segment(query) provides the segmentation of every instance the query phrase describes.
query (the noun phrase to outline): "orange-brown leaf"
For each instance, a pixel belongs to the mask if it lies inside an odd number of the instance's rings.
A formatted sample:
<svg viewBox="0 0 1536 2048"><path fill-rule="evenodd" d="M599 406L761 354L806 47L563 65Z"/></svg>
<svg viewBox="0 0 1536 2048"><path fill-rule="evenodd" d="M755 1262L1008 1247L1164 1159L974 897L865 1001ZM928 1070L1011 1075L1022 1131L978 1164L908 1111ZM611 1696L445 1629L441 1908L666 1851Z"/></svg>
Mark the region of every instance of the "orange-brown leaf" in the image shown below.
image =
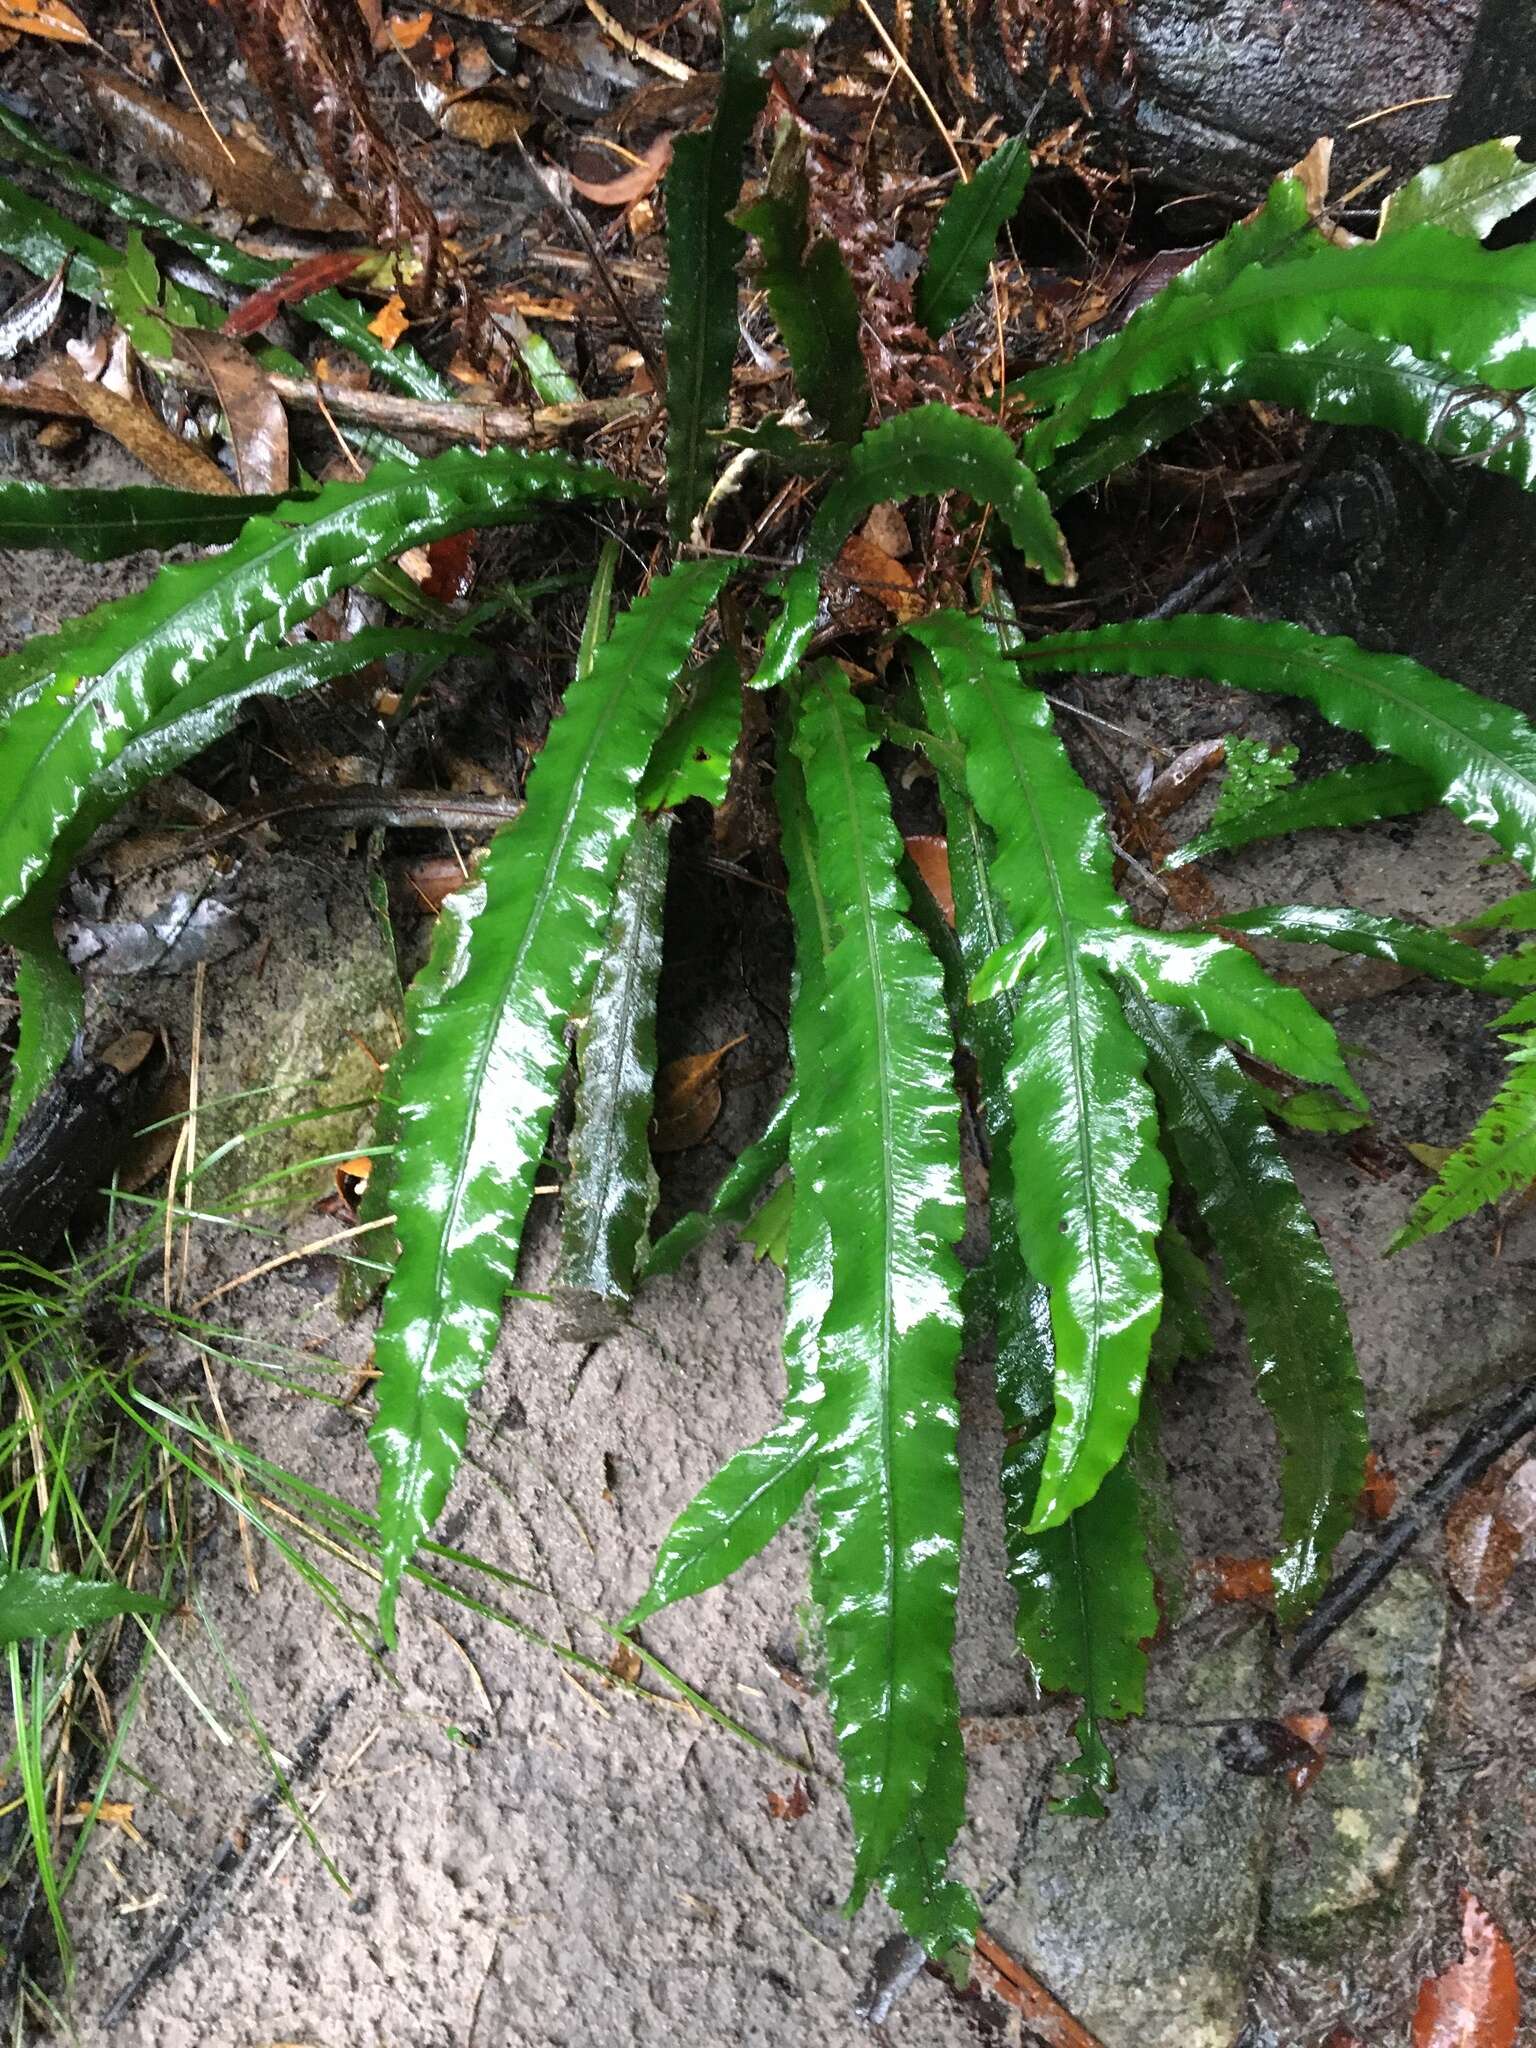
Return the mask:
<svg viewBox="0 0 1536 2048"><path fill-rule="evenodd" d="M1498 1925L1470 1892L1463 1892L1462 1959L1420 1985L1413 2025L1413 2048L1515 2048L1520 2016L1520 1997L1511 1946Z"/></svg>
<svg viewBox="0 0 1536 2048"><path fill-rule="evenodd" d="M1268 1603L1273 1596L1273 1576L1271 1560L1265 1557L1240 1557L1219 1554L1193 1561L1192 1576L1196 1589L1206 1593L1212 1604L1233 1604L1243 1602Z"/></svg>
<svg viewBox="0 0 1536 2048"><path fill-rule="evenodd" d="M681 1151L703 1142L718 1117L722 1101L719 1068L726 1054L744 1041L744 1034L711 1051L672 1060L658 1072L655 1090L655 1110L651 1127L651 1149L658 1153Z"/></svg>
<svg viewBox="0 0 1536 2048"><path fill-rule="evenodd" d="M908 854L951 928L955 925L956 917L946 838L940 835L923 835L908 836L904 842Z"/></svg>
<svg viewBox="0 0 1536 2048"><path fill-rule="evenodd" d="M1505 1460L1461 1496L1444 1518L1444 1536L1447 1571L1455 1592L1471 1609L1487 1613L1499 1604L1525 1547L1533 1513L1525 1465L1513 1471Z"/></svg>
<svg viewBox="0 0 1536 2048"><path fill-rule="evenodd" d="M378 338L386 350L392 350L407 330L410 323L402 297L398 293L392 295L368 323L369 330Z"/></svg>
<svg viewBox="0 0 1536 2048"><path fill-rule="evenodd" d="M357 250L326 251L301 261L236 306L226 318L221 331L228 336L248 336L260 332L282 308L346 281L355 274L372 252Z"/></svg>
<svg viewBox="0 0 1536 2048"><path fill-rule="evenodd" d="M59 389L81 412L161 481L189 490L225 495L236 495L236 485L205 453L170 430L132 385L127 395L83 375L75 361L62 356L49 370Z"/></svg>
<svg viewBox="0 0 1536 2048"><path fill-rule="evenodd" d="M385 26L390 43L401 53L414 48L425 36L432 26L433 18L431 11L425 11L412 17L388 16Z"/></svg>
<svg viewBox="0 0 1536 2048"><path fill-rule="evenodd" d="M1332 1724L1327 1714L1315 1711L1298 1713L1283 1717L1283 1725L1300 1740L1310 1745L1311 1755L1299 1758L1285 1773L1293 1794L1299 1796L1305 1792L1323 1768Z"/></svg>
<svg viewBox="0 0 1536 2048"><path fill-rule="evenodd" d="M93 38L77 15L61 0L0 0L0 29L75 44L90 44Z"/></svg>
<svg viewBox="0 0 1536 2048"><path fill-rule="evenodd" d="M1368 1453L1365 1468L1365 1482L1361 1497L1361 1509L1370 1520L1379 1521L1387 1520L1394 1511L1398 1493L1398 1482L1392 1471L1382 1463L1374 1450Z"/></svg>
<svg viewBox="0 0 1536 2048"><path fill-rule="evenodd" d="M175 331L173 341L176 352L201 367L209 378L225 418L239 489L249 495L281 494L288 488L290 459L287 416L266 372L240 341L223 334L188 329Z"/></svg>
<svg viewBox="0 0 1536 2048"><path fill-rule="evenodd" d="M788 1796L771 1790L767 1794L767 1811L772 1819L793 1823L811 1811L812 1802L806 1780L798 1775L793 1781Z"/></svg>
<svg viewBox="0 0 1536 2048"><path fill-rule="evenodd" d="M570 182L573 189L594 204L617 207L630 205L649 194L661 180L671 160L674 136L664 133L654 140L637 165L609 181L589 181L571 175Z"/></svg>
<svg viewBox="0 0 1536 2048"><path fill-rule="evenodd" d="M863 534L853 534L844 544L837 561L837 570L862 593L883 603L903 624L922 615L924 604L913 575L908 568Z"/></svg>

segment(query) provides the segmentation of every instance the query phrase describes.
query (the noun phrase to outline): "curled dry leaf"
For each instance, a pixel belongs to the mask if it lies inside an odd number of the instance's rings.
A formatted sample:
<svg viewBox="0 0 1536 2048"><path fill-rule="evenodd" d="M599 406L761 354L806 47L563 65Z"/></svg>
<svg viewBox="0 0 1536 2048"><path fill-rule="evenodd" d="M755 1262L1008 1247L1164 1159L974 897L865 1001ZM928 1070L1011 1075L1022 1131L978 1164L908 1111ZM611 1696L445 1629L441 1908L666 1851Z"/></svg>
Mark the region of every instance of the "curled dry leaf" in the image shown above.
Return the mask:
<svg viewBox="0 0 1536 2048"><path fill-rule="evenodd" d="M82 74L89 96L105 123L138 152L206 181L224 203L234 207L248 218L260 218L303 232L354 231L361 225L360 216L340 198L314 196L295 172L254 144L236 137L219 137L201 113L185 111L156 97L123 76L91 69Z"/></svg>
<svg viewBox="0 0 1536 2048"><path fill-rule="evenodd" d="M904 844L908 854L951 928L955 926L956 916L949 864L947 840L941 835L914 835L905 839Z"/></svg>
<svg viewBox="0 0 1536 2048"><path fill-rule="evenodd" d="M569 181L573 190L594 204L618 207L631 205L649 194L661 180L671 160L674 136L668 133L657 137L651 144L638 164L612 180L590 181L571 175Z"/></svg>
<svg viewBox="0 0 1536 2048"><path fill-rule="evenodd" d="M722 1097L718 1070L727 1053L745 1040L745 1033L709 1052L674 1059L658 1072L655 1091L655 1110L651 1127L651 1151L658 1153L680 1152L704 1141L719 1115Z"/></svg>
<svg viewBox="0 0 1536 2048"><path fill-rule="evenodd" d="M0 0L0 31L30 35L46 39L78 44L90 44L93 39L77 15L60 0Z"/></svg>
<svg viewBox="0 0 1536 2048"><path fill-rule="evenodd" d="M408 888L423 908L435 914L449 895L466 885L470 878L463 863L453 856L430 856L404 869L403 878Z"/></svg>
<svg viewBox="0 0 1536 2048"><path fill-rule="evenodd" d="M289 487L289 429L284 409L265 371L240 342L226 335L187 329L174 331L173 342L176 353L202 369L210 379L224 416L239 489L247 495L280 495Z"/></svg>
<svg viewBox="0 0 1536 2048"><path fill-rule="evenodd" d="M1297 1766L1306 1764L1315 1754L1312 1743L1286 1720L1257 1718L1228 1722L1218 1733L1215 1745L1218 1757L1227 1769L1240 1775L1257 1777L1290 1774Z"/></svg>
<svg viewBox="0 0 1536 2048"><path fill-rule="evenodd" d="M925 607L914 578L906 566L862 534L854 534L845 542L837 559L837 570L863 594L876 599L904 623L921 616Z"/></svg>
<svg viewBox="0 0 1536 2048"><path fill-rule="evenodd" d="M1519 2027L1520 1997L1511 1945L1495 1921L1470 1892L1462 1892L1462 1959L1421 1983L1413 2023L1413 2048L1515 2048Z"/></svg>

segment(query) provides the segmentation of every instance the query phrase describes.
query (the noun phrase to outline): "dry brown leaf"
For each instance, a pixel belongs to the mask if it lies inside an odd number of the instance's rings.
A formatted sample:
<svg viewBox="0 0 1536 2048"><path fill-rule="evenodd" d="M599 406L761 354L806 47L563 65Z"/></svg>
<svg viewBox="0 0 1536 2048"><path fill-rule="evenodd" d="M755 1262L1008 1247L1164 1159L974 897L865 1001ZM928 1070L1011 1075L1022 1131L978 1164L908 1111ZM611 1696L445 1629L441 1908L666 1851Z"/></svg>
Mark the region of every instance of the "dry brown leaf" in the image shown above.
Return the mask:
<svg viewBox="0 0 1536 2048"><path fill-rule="evenodd" d="M674 137L669 133L659 136L653 141L638 164L613 179L605 181L589 181L570 175L571 188L594 204L617 207L631 205L648 195L661 180L671 160Z"/></svg>
<svg viewBox="0 0 1536 2048"><path fill-rule="evenodd" d="M404 881L423 907L435 914L449 894L465 886L468 880L463 863L451 856L429 856L404 869Z"/></svg>
<svg viewBox="0 0 1536 2048"><path fill-rule="evenodd" d="M1323 1769L1332 1725L1327 1714L1315 1711L1292 1714L1283 1718L1283 1725L1301 1741L1309 1745L1312 1754L1299 1759L1288 1768L1286 1776L1292 1791L1298 1797L1306 1791Z"/></svg>
<svg viewBox="0 0 1536 2048"><path fill-rule="evenodd" d="M1455 1592L1474 1611L1485 1613L1498 1607L1524 1550L1532 1519L1531 1485L1525 1475L1529 1461L1515 1469L1506 1458L1459 1498L1444 1518L1444 1538L1447 1573Z"/></svg>
<svg viewBox="0 0 1536 2048"><path fill-rule="evenodd" d="M239 489L247 495L280 495L288 488L290 463L288 425L285 411L265 371L241 342L228 336L189 329L173 332L175 352L206 371L224 416Z"/></svg>
<svg viewBox="0 0 1536 2048"><path fill-rule="evenodd" d="M616 1644L608 1669L614 1677L625 1683L632 1684L638 1683L644 1671L644 1664L632 1645L622 1637Z"/></svg>
<svg viewBox="0 0 1536 2048"><path fill-rule="evenodd" d="M861 528L863 536L894 559L904 561L912 553L912 540L904 517L895 503L885 502L874 507Z"/></svg>
<svg viewBox="0 0 1536 2048"><path fill-rule="evenodd" d="M675 1059L658 1071L655 1090L655 1111L651 1126L651 1151L658 1153L680 1152L704 1141L721 1111L720 1065L728 1052L745 1041L745 1033L709 1052Z"/></svg>
<svg viewBox="0 0 1536 2048"><path fill-rule="evenodd" d="M81 1825L94 1814L97 1821L106 1826L115 1828L138 1846L144 1846L144 1838L135 1825L135 1807L131 1803L104 1799L98 1807L91 1800L81 1800L76 1803L72 1811L65 1819L65 1825Z"/></svg>
<svg viewBox="0 0 1536 2048"><path fill-rule="evenodd" d="M82 75L89 95L103 121L137 151L208 182L220 199L250 218L263 218L289 228L310 232L355 231L362 225L360 216L339 197L315 197L297 174L271 155L240 138L220 138L200 113L185 111L157 97L118 74L88 68Z"/></svg>
<svg viewBox="0 0 1536 2048"><path fill-rule="evenodd" d="M433 15L429 10L410 17L391 16L386 20L385 29L390 43L398 51L403 53L412 49L421 41L432 27Z"/></svg>
<svg viewBox="0 0 1536 2048"><path fill-rule="evenodd" d="M77 44L90 44L94 39L75 13L60 0L0 0L0 30Z"/></svg>
<svg viewBox="0 0 1536 2048"><path fill-rule="evenodd" d="M368 323L369 330L379 339L386 350L393 350L410 325L403 298L398 294L393 294Z"/></svg>
<svg viewBox="0 0 1536 2048"><path fill-rule="evenodd" d="M366 250L328 251L303 260L244 300L229 313L221 331L230 336L249 336L262 330L282 308L350 279L367 256Z"/></svg>
<svg viewBox="0 0 1536 2048"><path fill-rule="evenodd" d="M486 302L489 312L514 312L523 317L574 323L579 317L580 309L576 301L566 297L539 297L513 286L488 295Z"/></svg>
<svg viewBox="0 0 1536 2048"><path fill-rule="evenodd" d="M922 615L925 606L915 580L906 566L862 534L854 534L844 544L836 563L838 571L863 594L879 601L903 624Z"/></svg>
<svg viewBox="0 0 1536 2048"><path fill-rule="evenodd" d="M1363 1513L1372 1521L1384 1521L1393 1514L1398 1494L1398 1482L1394 1473L1384 1465L1374 1450L1367 1453L1365 1468L1365 1477L1360 1504Z"/></svg>
<svg viewBox="0 0 1536 2048"><path fill-rule="evenodd" d="M790 1793L786 1795L769 1790L766 1801L769 1818L793 1824L811 1811L812 1801L806 1780L798 1775L792 1782Z"/></svg>
<svg viewBox="0 0 1536 2048"><path fill-rule="evenodd" d="M223 495L238 495L236 485L205 453L170 430L140 395L126 396L86 377L67 355L49 365L49 377L63 397L160 480L184 489Z"/></svg>
<svg viewBox="0 0 1536 2048"><path fill-rule="evenodd" d="M1512 1949L1500 1928L1471 1893L1463 1891L1462 1959L1421 1983L1413 2023L1413 2048L1516 2048L1520 2016L1520 1997Z"/></svg>
<svg viewBox="0 0 1536 2048"><path fill-rule="evenodd" d="M955 927L956 917L946 838L941 835L923 835L909 836L903 841L907 852L951 928Z"/></svg>

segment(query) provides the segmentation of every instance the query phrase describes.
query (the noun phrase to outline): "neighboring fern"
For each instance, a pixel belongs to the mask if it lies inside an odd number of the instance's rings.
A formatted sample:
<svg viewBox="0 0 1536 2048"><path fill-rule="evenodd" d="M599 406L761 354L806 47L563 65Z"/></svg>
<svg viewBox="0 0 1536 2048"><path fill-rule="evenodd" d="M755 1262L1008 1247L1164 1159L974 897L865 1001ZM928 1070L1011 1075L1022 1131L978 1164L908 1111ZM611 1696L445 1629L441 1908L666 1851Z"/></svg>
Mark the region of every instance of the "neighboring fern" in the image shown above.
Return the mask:
<svg viewBox="0 0 1536 2048"><path fill-rule="evenodd" d="M1518 1018L1522 1028L1502 1034L1509 1047L1507 1077L1498 1094L1461 1145L1443 1162L1434 1185L1421 1197L1388 1250L1396 1252L1446 1228L1509 1193L1527 1190L1536 1180L1536 1017L1532 1000L1527 997L1506 1022Z"/></svg>

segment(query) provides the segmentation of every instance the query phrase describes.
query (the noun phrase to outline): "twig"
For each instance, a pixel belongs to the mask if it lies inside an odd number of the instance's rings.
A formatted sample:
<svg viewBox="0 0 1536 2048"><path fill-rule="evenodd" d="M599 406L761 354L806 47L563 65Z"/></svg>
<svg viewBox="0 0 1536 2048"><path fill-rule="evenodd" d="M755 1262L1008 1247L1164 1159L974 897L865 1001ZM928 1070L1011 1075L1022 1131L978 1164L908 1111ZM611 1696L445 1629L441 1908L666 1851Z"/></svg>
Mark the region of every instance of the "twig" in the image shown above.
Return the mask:
<svg viewBox="0 0 1536 2048"><path fill-rule="evenodd" d="M1439 1521L1457 1498L1480 1479L1508 1449L1536 1428L1536 1378L1515 1389L1468 1428L1433 1475L1400 1512L1384 1525L1374 1547L1360 1556L1335 1580L1298 1633L1289 1666L1292 1677L1300 1673L1332 1634L1350 1618L1431 1525Z"/></svg>
<svg viewBox="0 0 1536 2048"><path fill-rule="evenodd" d="M337 1245L373 1231L394 1225L398 1219L393 1213L331 1234L269 1259L226 1281L192 1304L187 1313L189 1317L197 1315L214 1300L248 1283L288 1264L330 1251Z"/></svg>
<svg viewBox="0 0 1536 2048"><path fill-rule="evenodd" d="M561 213L581 241L590 259L599 282L625 332L643 360L655 392L660 393L666 388L663 368L618 287L603 251L587 221L565 195L557 179L547 177L534 160L520 136L514 133L513 140L536 187Z"/></svg>
<svg viewBox="0 0 1536 2048"><path fill-rule="evenodd" d="M596 0L584 0L587 10L606 35L628 54L653 68L675 82L687 83L697 75L687 64L637 37L620 23Z"/></svg>
<svg viewBox="0 0 1536 2048"><path fill-rule="evenodd" d="M338 418L397 432L414 432L451 440L526 443L555 439L567 432L644 418L653 407L650 398L607 398L534 408L420 400L393 393L358 391L274 372L266 379L283 403L320 414L328 410ZM180 361L165 363L154 361L151 366L168 381L211 395L213 383L200 369ZM42 393L40 409L52 409L53 393ZM24 403L24 393L16 392L10 402Z"/></svg>
<svg viewBox="0 0 1536 2048"><path fill-rule="evenodd" d="M1209 609L1219 601L1249 561L1262 554L1283 528L1299 495L1309 485L1333 433L1325 431L1308 451L1272 513L1255 532L1242 538L1236 545L1214 561L1203 566L1139 618L1152 621L1168 619L1189 611Z"/></svg>
<svg viewBox="0 0 1536 2048"><path fill-rule="evenodd" d="M472 830L479 826L496 827L522 814L523 802L511 799L440 796L434 793L363 786L336 787L305 784L272 799L260 799L233 809L220 822L176 844L170 851L126 872L142 873L193 858L263 824L285 817L315 815L326 829L337 830L382 825Z"/></svg>

